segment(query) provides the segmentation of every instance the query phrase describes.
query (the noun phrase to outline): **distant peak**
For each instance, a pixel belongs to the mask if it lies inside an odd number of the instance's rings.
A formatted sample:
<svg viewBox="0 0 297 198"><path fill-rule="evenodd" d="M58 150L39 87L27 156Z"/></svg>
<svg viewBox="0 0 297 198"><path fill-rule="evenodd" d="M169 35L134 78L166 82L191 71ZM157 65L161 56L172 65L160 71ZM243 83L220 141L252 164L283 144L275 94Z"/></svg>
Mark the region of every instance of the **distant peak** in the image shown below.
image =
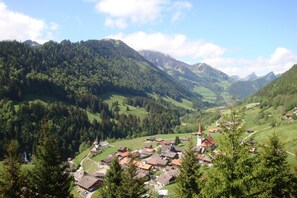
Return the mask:
<svg viewBox="0 0 297 198"><path fill-rule="evenodd" d="M27 40L23 42L24 44L32 47L39 47L42 45L40 44L35 41L29 40Z"/></svg>

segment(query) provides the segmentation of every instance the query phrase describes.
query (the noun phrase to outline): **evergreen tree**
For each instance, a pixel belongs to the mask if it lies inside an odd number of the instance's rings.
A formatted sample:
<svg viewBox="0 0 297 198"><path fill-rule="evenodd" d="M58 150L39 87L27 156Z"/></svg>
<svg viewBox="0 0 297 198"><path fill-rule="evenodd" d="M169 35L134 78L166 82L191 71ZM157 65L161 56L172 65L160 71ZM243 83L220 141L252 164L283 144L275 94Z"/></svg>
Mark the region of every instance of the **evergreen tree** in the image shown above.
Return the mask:
<svg viewBox="0 0 297 198"><path fill-rule="evenodd" d="M258 186L260 193L259 193L261 197L293 197L297 195L297 184L296 177L292 174L289 166L286 159L287 158L287 154L282 145L278 137L275 134L269 138L268 146L263 146L263 149L260 154L260 162L259 162L256 170L256 174L258 177L259 182Z"/></svg>
<svg viewBox="0 0 297 198"><path fill-rule="evenodd" d="M15 140L11 140L13 141L10 141L6 148L7 155L6 159L4 163L4 169L0 174L0 197L7 198L11 198L20 197L22 188L23 180L20 168L21 168L20 159L19 152L18 154L19 145L17 141Z"/></svg>
<svg viewBox="0 0 297 198"><path fill-rule="evenodd" d="M237 108L233 105L229 110L230 112L223 115L220 123L222 130L222 137L219 142L219 147L220 153L216 155L213 161L213 166L207 171L206 176L206 180L203 187L202 193L203 197L234 197L251 196L253 187L252 183L253 179L252 175L253 161L253 157L249 154L248 149L246 145L241 139L244 132L242 121L244 113L243 109Z"/></svg>
<svg viewBox="0 0 297 198"><path fill-rule="evenodd" d="M176 136L175 139L175 145L177 145L181 143L179 136Z"/></svg>
<svg viewBox="0 0 297 198"><path fill-rule="evenodd" d="M122 181L119 190L119 194L118 194L120 198L139 198L148 191L147 190L146 188L145 190L144 181L142 178L137 178L137 172L135 164L134 166L134 161L135 160L131 159L128 164L126 168L123 172L122 177Z"/></svg>
<svg viewBox="0 0 297 198"><path fill-rule="evenodd" d="M100 197L105 198L116 198L118 197L119 187L122 181L122 170L117 158L118 157L115 157L110 166L108 170L104 179L104 183L103 186L100 191Z"/></svg>
<svg viewBox="0 0 297 198"><path fill-rule="evenodd" d="M50 133L47 123L43 123L39 141L37 148L36 158L34 160L34 164L35 166L31 174L30 180L31 184L32 197L48 197L55 198L66 197L71 197L70 192L71 188L70 186L71 182L71 178L65 171L67 164L63 163L58 147L55 137Z"/></svg>
<svg viewBox="0 0 297 198"><path fill-rule="evenodd" d="M199 179L200 175L199 170L200 167L197 160L196 155L194 148L194 144L192 140L191 140L188 146L184 151L181 160L181 165L177 179L177 186L176 190L178 197L189 198L191 198L197 196L200 192Z"/></svg>

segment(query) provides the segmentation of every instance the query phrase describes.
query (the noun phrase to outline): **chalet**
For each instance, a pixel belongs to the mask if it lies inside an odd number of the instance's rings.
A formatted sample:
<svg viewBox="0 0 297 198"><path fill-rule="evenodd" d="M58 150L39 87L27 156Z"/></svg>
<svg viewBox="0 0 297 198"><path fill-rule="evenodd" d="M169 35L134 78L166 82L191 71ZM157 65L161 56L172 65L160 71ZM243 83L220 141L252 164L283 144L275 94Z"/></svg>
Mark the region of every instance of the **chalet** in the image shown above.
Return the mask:
<svg viewBox="0 0 297 198"><path fill-rule="evenodd" d="M157 139L154 137L150 137L145 140L147 141L155 141Z"/></svg>
<svg viewBox="0 0 297 198"><path fill-rule="evenodd" d="M153 148L153 145L149 143L145 143L147 144L144 144L144 148L151 149Z"/></svg>
<svg viewBox="0 0 297 198"><path fill-rule="evenodd" d="M73 173L74 179L77 183L80 179L81 181L81 177L82 179L86 174L83 169L78 169L77 171Z"/></svg>
<svg viewBox="0 0 297 198"><path fill-rule="evenodd" d="M135 166L140 169L148 171L151 169L152 165L148 164L145 164L141 162L137 161L135 161Z"/></svg>
<svg viewBox="0 0 297 198"><path fill-rule="evenodd" d="M256 153L256 149L257 148L253 147L249 149L249 152L255 154Z"/></svg>
<svg viewBox="0 0 297 198"><path fill-rule="evenodd" d="M207 156L203 154L197 154L196 158L200 161L198 162L202 164L205 163L209 163L207 164L211 163L211 159Z"/></svg>
<svg viewBox="0 0 297 198"><path fill-rule="evenodd" d="M103 184L103 180L100 179L90 175L85 175L85 176L81 178L82 179L78 181L77 184L79 187L90 192L95 190L100 186Z"/></svg>
<svg viewBox="0 0 297 198"><path fill-rule="evenodd" d="M145 180L143 181L148 181L150 177L149 171L141 169L137 169L136 172L136 176L134 177L141 179Z"/></svg>
<svg viewBox="0 0 297 198"><path fill-rule="evenodd" d="M127 151L127 147L121 146L118 148L118 152L126 152Z"/></svg>
<svg viewBox="0 0 297 198"><path fill-rule="evenodd" d="M179 159L173 159L171 163L173 166L177 166L177 167L181 166L181 160Z"/></svg>
<svg viewBox="0 0 297 198"><path fill-rule="evenodd" d="M162 187L170 184L175 182L175 178L171 175L168 173L166 172L162 174L156 179L157 185Z"/></svg>
<svg viewBox="0 0 297 198"><path fill-rule="evenodd" d="M172 159L174 159L178 157L177 153L175 151L173 146L171 145L162 145L161 149L161 153L160 156Z"/></svg>
<svg viewBox="0 0 297 198"><path fill-rule="evenodd" d="M211 133L217 133L221 131L221 128L211 128L213 129L209 129L208 132Z"/></svg>
<svg viewBox="0 0 297 198"><path fill-rule="evenodd" d="M95 177L99 179L104 180L105 174L100 172L96 172L92 175Z"/></svg>
<svg viewBox="0 0 297 198"><path fill-rule="evenodd" d="M165 140L161 138L160 138L155 139L156 142L161 142Z"/></svg>
<svg viewBox="0 0 297 198"><path fill-rule="evenodd" d="M119 162L119 164L123 166L124 165L128 164L131 159L132 158L124 157L126 158L122 158Z"/></svg>
<svg viewBox="0 0 297 198"><path fill-rule="evenodd" d="M139 158L141 155L141 153L137 151L130 153L131 157L131 158L136 159L134 158Z"/></svg>
<svg viewBox="0 0 297 198"><path fill-rule="evenodd" d="M116 154L122 158L128 157L129 155L129 151L125 151L127 152L118 152L120 153Z"/></svg>
<svg viewBox="0 0 297 198"><path fill-rule="evenodd" d="M141 152L141 157L144 157L142 158L147 157L155 153L155 149L143 149Z"/></svg>
<svg viewBox="0 0 297 198"><path fill-rule="evenodd" d="M151 156L151 157L147 159L146 163L151 165L155 167L165 167L167 165L168 161L168 160L163 159L159 156L158 155L155 155Z"/></svg>
<svg viewBox="0 0 297 198"><path fill-rule="evenodd" d="M171 145L172 143L172 141L170 140L164 140L160 142L158 142L158 145Z"/></svg>
<svg viewBox="0 0 297 198"><path fill-rule="evenodd" d="M99 144L100 149L103 150L109 147L111 145L106 141L100 141Z"/></svg>
<svg viewBox="0 0 297 198"><path fill-rule="evenodd" d="M190 138L188 137L181 137L180 140L184 142L186 141L190 141Z"/></svg>
<svg viewBox="0 0 297 198"><path fill-rule="evenodd" d="M111 164L112 160L113 162L114 156L110 155L105 158L106 159L101 160L101 162L103 165L107 165Z"/></svg>
<svg viewBox="0 0 297 198"><path fill-rule="evenodd" d="M292 112L287 112L285 115L286 119L291 120L292 120L293 114Z"/></svg>

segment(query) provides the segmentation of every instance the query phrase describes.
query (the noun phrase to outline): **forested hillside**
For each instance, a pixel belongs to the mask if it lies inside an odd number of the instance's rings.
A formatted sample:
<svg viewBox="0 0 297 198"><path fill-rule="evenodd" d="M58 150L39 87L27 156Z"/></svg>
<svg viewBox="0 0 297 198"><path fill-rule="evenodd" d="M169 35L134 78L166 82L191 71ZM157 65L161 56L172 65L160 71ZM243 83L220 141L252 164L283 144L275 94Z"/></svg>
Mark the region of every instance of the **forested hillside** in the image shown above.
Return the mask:
<svg viewBox="0 0 297 198"><path fill-rule="evenodd" d="M264 106L272 106L276 107L283 106L285 107L285 110L290 110L295 107L297 106L297 100L296 102L297 92L297 88L296 84L297 80L297 65L294 65L292 68L280 76L280 77L257 92L254 95L247 99L247 101L251 101L260 102Z"/></svg>
<svg viewBox="0 0 297 198"><path fill-rule="evenodd" d="M83 144L90 144L98 134L100 139L111 138L122 138L161 133L168 133L173 132L174 127L180 124L179 118L189 110L182 109L162 100L162 96L180 100L184 98L191 99L195 98L196 104L199 104L199 96L192 93L163 72L147 61L135 51L122 42L114 40L93 40L74 43L65 40L60 43L51 41L33 48L29 43L25 44L14 41L8 41L0 42L0 125L0 158L3 157L3 147L8 140L16 138L20 143L21 150L31 154L39 137L39 132L42 121L48 122L52 132L57 136L59 147L65 151L63 157L72 156L79 150L79 146ZM110 91L131 95L121 105L127 107L126 112L129 112L129 107L140 108L147 112L146 116L140 119L137 114L120 113L117 101L110 106L101 99L100 95ZM41 103L33 99L42 97L52 99ZM97 119L89 120L88 113L96 115ZM149 97L148 93L160 96L156 98Z"/></svg>

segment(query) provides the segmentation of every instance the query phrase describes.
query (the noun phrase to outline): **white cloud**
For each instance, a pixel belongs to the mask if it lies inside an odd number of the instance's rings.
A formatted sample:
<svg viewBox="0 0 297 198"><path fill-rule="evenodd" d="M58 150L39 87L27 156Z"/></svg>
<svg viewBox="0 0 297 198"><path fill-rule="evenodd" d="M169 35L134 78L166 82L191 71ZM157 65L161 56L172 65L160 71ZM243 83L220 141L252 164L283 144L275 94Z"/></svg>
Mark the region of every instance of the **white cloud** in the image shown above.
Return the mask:
<svg viewBox="0 0 297 198"><path fill-rule="evenodd" d="M288 49L282 47L278 47L270 56L266 57L261 56L253 60L245 58L228 58L221 56L213 58L207 58L202 61L205 62L213 66L230 75L235 75L245 76L255 71L259 75L264 75L271 71L278 73L282 73L290 69L293 65L297 63L297 54L293 52Z"/></svg>
<svg viewBox="0 0 297 198"><path fill-rule="evenodd" d="M225 49L217 45L210 43L208 43L202 40L191 40L184 35L183 34L169 35L161 33L153 33L151 34L143 32L137 32L132 34L126 35L122 33L115 35L107 36L110 38L118 39L123 41L133 48L137 50L141 50L148 49L162 52L170 55L176 58L183 58L187 57L196 58L209 58L222 55L225 51Z"/></svg>
<svg viewBox="0 0 297 198"><path fill-rule="evenodd" d="M105 21L105 26L110 27L116 27L120 29L125 29L127 26L126 21L123 19L117 19L107 18Z"/></svg>
<svg viewBox="0 0 297 198"><path fill-rule="evenodd" d="M297 63L297 54L285 48L281 47L276 48L274 52L269 56L265 57L261 56L255 59L241 58L230 58L226 57L227 50L223 47L210 42L208 42L201 40L193 40L182 34L177 34L173 35L165 34L159 32L155 33L137 32L127 35L122 33L108 36L108 38L120 39L136 50L153 50L162 52L180 60L191 60L192 63L204 62L230 75L236 75L245 76L255 71L259 75L264 75L271 71L278 73L282 73L290 69L293 65Z"/></svg>
<svg viewBox="0 0 297 198"><path fill-rule="evenodd" d="M98 11L102 13L108 15L105 21L105 25L112 27L117 27L122 29L131 23L142 24L150 22L154 22L164 16L171 15L171 21L174 22L180 19L183 15L183 11L192 7L192 5L187 1L158 0L124 0L126 1L120 0L100 0L95 6ZM125 25L121 25L123 21L125 21ZM120 22L120 26L116 24Z"/></svg>
<svg viewBox="0 0 297 198"><path fill-rule="evenodd" d="M0 40L19 40L23 41L29 39L34 40L38 42L43 43L47 40L51 39L53 32L57 30L59 26L55 23L47 24L42 20L36 19L26 15L9 10L4 2L0 2Z"/></svg>

